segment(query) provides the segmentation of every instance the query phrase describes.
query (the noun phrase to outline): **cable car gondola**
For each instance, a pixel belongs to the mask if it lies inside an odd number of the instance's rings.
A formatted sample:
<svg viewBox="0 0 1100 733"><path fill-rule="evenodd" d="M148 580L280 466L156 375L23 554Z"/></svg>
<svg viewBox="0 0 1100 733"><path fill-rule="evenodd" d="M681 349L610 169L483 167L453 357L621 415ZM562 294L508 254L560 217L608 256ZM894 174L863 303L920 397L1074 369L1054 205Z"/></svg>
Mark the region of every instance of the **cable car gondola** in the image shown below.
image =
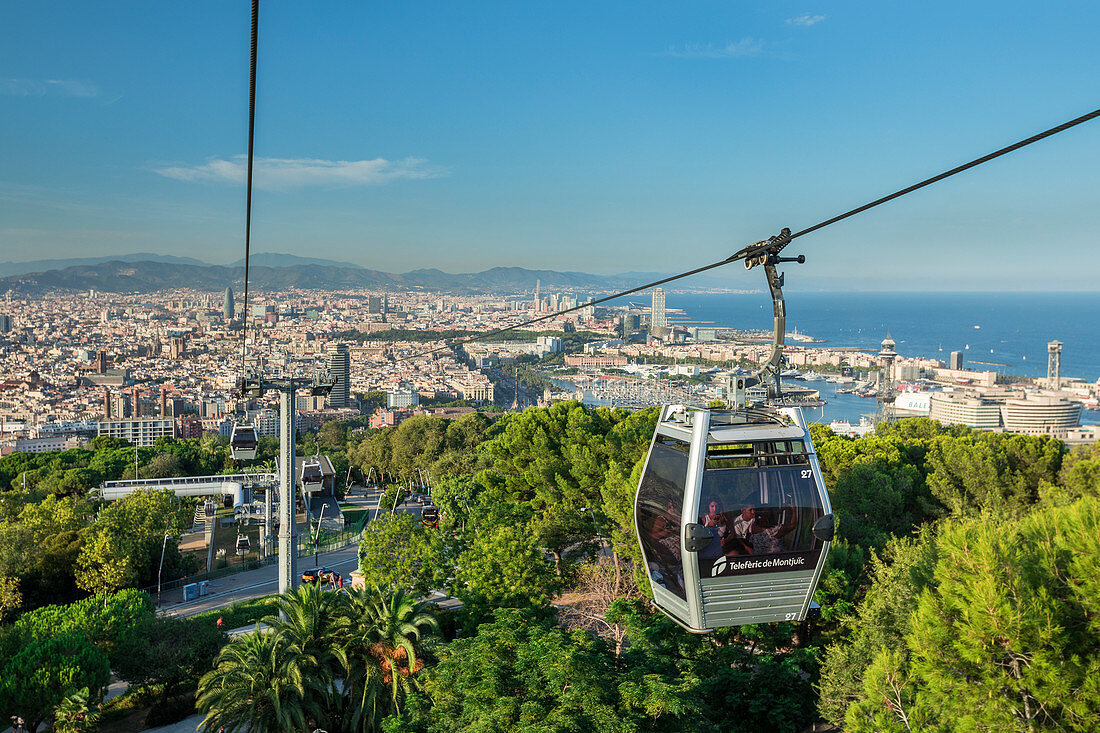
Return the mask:
<svg viewBox="0 0 1100 733"><path fill-rule="evenodd" d="M258 440L256 431L253 425L249 424L247 425L234 425L230 440L230 445L233 457L237 460L254 460L257 454Z"/></svg>
<svg viewBox="0 0 1100 733"><path fill-rule="evenodd" d="M303 463L301 471L301 482L303 487L303 491L312 491L319 490L322 486L323 480L323 476L319 460L314 458L307 458Z"/></svg>
<svg viewBox="0 0 1100 733"><path fill-rule="evenodd" d="M811 610L812 597L827 554L833 526L829 501L808 429L800 409L712 411L688 409L678 406L663 406L636 498L635 517L657 607L693 633L726 626L805 619Z"/></svg>
<svg viewBox="0 0 1100 733"><path fill-rule="evenodd" d="M747 269L763 265L773 302L774 328L772 351L755 378L736 377L729 386L730 411L692 410L680 405L662 407L635 500L635 523L657 607L691 632L702 633L716 628L766 622L801 621L817 609L812 599L832 539L834 523L828 496L805 418L798 407L771 408L747 403L747 388L762 382L771 401L783 402L780 387L785 329L784 278L775 268L781 262L804 262L805 257L783 258L778 254L793 239L788 228L779 235L746 248L734 257L743 258Z"/></svg>

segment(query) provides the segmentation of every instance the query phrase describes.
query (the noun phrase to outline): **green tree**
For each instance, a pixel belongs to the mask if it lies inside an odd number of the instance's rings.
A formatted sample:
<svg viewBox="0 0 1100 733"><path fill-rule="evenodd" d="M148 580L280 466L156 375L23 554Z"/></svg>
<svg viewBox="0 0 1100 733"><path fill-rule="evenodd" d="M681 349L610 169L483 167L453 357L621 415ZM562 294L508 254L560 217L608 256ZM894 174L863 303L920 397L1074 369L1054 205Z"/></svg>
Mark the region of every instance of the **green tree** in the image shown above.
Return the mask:
<svg viewBox="0 0 1100 733"><path fill-rule="evenodd" d="M1060 442L1046 437L971 433L955 437L943 436L932 443L927 454L927 482L932 494L955 515L972 515L987 511L1002 515L1021 515L1038 499L1040 486L1058 480L1064 448Z"/></svg>
<svg viewBox="0 0 1100 733"><path fill-rule="evenodd" d="M406 730L439 731L585 731L700 730L690 722L691 707L677 694L672 701L653 691L662 686L658 675L625 675L602 641L584 632L564 632L545 616L512 610L499 610L494 621L479 626L476 636L457 640L442 651L441 661L430 672L424 688L433 706L410 704L405 721Z"/></svg>
<svg viewBox="0 0 1100 733"><path fill-rule="evenodd" d="M324 448L331 451L341 451L346 447L347 437L347 428L342 422L332 421L322 425L318 432L317 439L318 444Z"/></svg>
<svg viewBox="0 0 1100 733"><path fill-rule="evenodd" d="M149 595L143 591L126 590L112 594L98 594L70 604L45 606L23 614L16 620L14 627L20 638L47 639L57 634L66 633L79 634L106 652L114 663L119 662L117 650L120 641L147 619L154 615L155 608Z"/></svg>
<svg viewBox="0 0 1100 733"><path fill-rule="evenodd" d="M343 607L343 616L340 623L340 645L345 662L348 702L347 723L352 730L372 729L387 713L399 711L408 695L418 690L425 657L424 638L439 634L439 625L427 602L418 602L404 590L376 587L351 590Z"/></svg>
<svg viewBox="0 0 1100 733"><path fill-rule="evenodd" d="M13 578L0 576L0 625L9 619L16 611L22 607L23 601L18 582Z"/></svg>
<svg viewBox="0 0 1100 733"><path fill-rule="evenodd" d="M54 719L53 730L57 733L94 733L99 730L100 715L96 701L92 698L91 691L86 687L69 694L63 699L54 713Z"/></svg>
<svg viewBox="0 0 1100 733"><path fill-rule="evenodd" d="M445 561L437 532L424 527L412 513L381 514L365 527L360 545L360 560L359 567L367 584L410 589L419 595L426 595L432 588L438 578L440 567Z"/></svg>
<svg viewBox="0 0 1100 733"><path fill-rule="evenodd" d="M45 639L30 639L12 656L5 660L0 670L0 710L5 720L11 715L18 715L26 721L27 728L33 733L47 719L66 697L84 688L91 690L91 697L98 700L110 677L108 657L80 634L62 633Z"/></svg>
<svg viewBox="0 0 1100 733"><path fill-rule="evenodd" d="M603 513L608 517L611 528L610 537L618 568L620 556L631 560L636 567L644 567L634 525L634 502L642 471L656 425L659 408L650 408L632 413L616 424L607 437L608 450L607 467L604 483L600 490ZM648 581L640 586L648 590Z"/></svg>
<svg viewBox="0 0 1100 733"><path fill-rule="evenodd" d="M202 723L203 731L210 733L223 729L230 732L279 733L312 729L309 725L322 719L328 690L325 681L311 676L308 671L314 669L316 660L299 649L285 632L277 629L262 633L257 625L256 631L239 637L223 648L215 660L213 669L200 679L196 706L205 715Z"/></svg>
<svg viewBox="0 0 1100 733"><path fill-rule="evenodd" d="M891 614L890 634L834 656L831 648L821 695L838 703L837 687L850 691L844 726L850 730L1092 730L1100 716L1100 645L1097 618L1100 596L1100 499L1089 497L1068 506L1056 507L1018 519L984 515L946 522L934 540L934 563L919 563L932 571L908 586L918 593ZM897 598L884 586L868 592L868 602L880 597L896 608ZM844 657L860 666L853 679L843 669ZM831 678L843 684L830 688L824 683Z"/></svg>
<svg viewBox="0 0 1100 733"><path fill-rule="evenodd" d="M538 608L548 606L551 597L559 590L559 581L550 563L545 560L535 538L522 526L502 524L478 530L469 547L458 559L455 581L455 593L467 605L473 619L496 608Z"/></svg>
<svg viewBox="0 0 1100 733"><path fill-rule="evenodd" d="M114 654L116 674L135 688L160 687L161 701L167 701L184 682L196 678L211 668L213 660L226 641L225 634L207 619L198 620L161 617L149 615L141 618L122 635L116 645Z"/></svg>
<svg viewBox="0 0 1100 733"><path fill-rule="evenodd" d="M191 516L193 504L178 500L170 490L163 489L158 491L141 491L106 506L91 527L78 559L76 579L80 587L91 592L111 591L155 581L164 535L170 536L166 558L169 567L179 563L178 539Z"/></svg>
<svg viewBox="0 0 1100 733"><path fill-rule="evenodd" d="M1077 447L1065 457L1057 484L1060 488L1057 493L1062 494L1066 504L1084 496L1100 496L1100 443L1095 443L1090 446Z"/></svg>
<svg viewBox="0 0 1100 733"><path fill-rule="evenodd" d="M177 477L183 475L183 469L182 462L179 456L172 453L163 452L155 455L144 468L141 472L142 477L147 478L162 478Z"/></svg>

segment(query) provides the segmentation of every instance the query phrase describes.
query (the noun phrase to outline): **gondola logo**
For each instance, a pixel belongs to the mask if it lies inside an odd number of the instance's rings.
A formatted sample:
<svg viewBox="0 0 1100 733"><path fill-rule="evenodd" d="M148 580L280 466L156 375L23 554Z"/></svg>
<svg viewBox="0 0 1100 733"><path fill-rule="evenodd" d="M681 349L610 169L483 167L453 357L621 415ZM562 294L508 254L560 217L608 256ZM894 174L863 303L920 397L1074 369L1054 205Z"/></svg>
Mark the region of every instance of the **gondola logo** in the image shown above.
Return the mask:
<svg viewBox="0 0 1100 733"><path fill-rule="evenodd" d="M735 575L783 570L796 570L808 567L811 553L803 553L795 556L750 557L724 556L715 561L711 568L711 578L726 575Z"/></svg>

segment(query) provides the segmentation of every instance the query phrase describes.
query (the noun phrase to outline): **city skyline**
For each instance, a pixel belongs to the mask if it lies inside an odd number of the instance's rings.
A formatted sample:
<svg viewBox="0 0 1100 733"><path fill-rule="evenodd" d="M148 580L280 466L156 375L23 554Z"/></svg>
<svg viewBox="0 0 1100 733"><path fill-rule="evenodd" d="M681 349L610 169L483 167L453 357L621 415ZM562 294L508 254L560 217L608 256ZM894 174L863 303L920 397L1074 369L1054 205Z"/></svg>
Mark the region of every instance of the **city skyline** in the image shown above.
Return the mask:
<svg viewBox="0 0 1100 733"><path fill-rule="evenodd" d="M711 2L637 11L570 3L542 9L489 4L463 10L422 4L390 8L343 8L332 14L266 2L261 6L253 250L322 257L395 273L433 266L447 272L477 272L497 265L606 274L636 271L673 272L722 258L749 241L811 224L1090 110L1095 104L1084 92L1098 53L1089 35L1100 10L1083 2L1042 9L1018 3L962 8L934 2L915 15L905 9L756 3L731 9ZM0 133L9 143L0 167L0 259L18 261L153 251L227 265L243 256L243 155L247 118L248 4L197 3L181 9L122 3L103 8L73 5L11 7L0 51ZM1091 245L1100 217L1092 205L1100 125L1091 123L800 241L809 263L799 270L799 286L809 289L1092 290L1100 257ZM736 266L715 272L734 288L758 288L761 284ZM1057 246L1062 257L1037 257Z"/></svg>

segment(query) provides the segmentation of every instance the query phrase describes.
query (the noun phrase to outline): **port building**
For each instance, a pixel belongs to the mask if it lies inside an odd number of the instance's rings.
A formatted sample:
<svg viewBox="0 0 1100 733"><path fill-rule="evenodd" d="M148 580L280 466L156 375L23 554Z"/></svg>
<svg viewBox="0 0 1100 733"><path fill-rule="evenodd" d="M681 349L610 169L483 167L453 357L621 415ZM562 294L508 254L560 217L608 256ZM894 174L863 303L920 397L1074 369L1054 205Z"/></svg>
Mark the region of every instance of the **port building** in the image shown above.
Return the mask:
<svg viewBox="0 0 1100 733"><path fill-rule="evenodd" d="M981 430L1001 431L1027 435L1046 435L1065 440L1071 431L1079 427L1082 414L1082 405L1058 396L1027 392L992 391L984 393L969 392L939 392L930 394L928 416L945 424L957 424Z"/></svg>

